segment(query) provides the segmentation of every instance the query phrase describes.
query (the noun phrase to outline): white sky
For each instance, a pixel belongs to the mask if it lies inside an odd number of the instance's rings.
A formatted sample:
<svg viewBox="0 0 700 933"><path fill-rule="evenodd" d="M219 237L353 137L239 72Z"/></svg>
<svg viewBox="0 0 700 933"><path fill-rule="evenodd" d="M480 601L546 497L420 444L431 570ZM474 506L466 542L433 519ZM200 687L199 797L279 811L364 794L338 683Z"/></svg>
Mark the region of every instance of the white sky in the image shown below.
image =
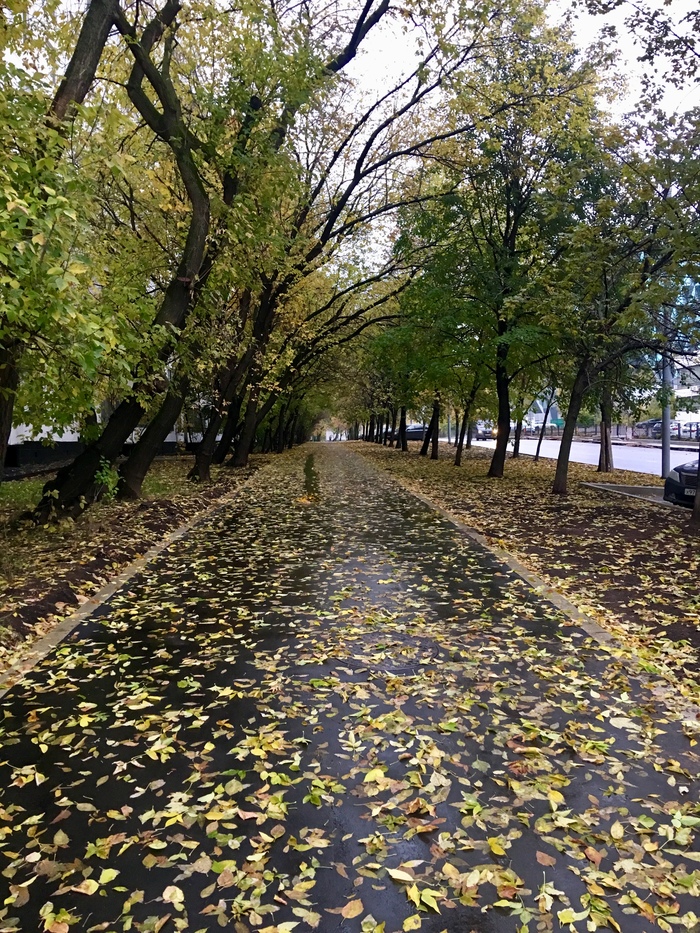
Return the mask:
<svg viewBox="0 0 700 933"><path fill-rule="evenodd" d="M416 49L413 37L405 33L401 23L393 21L374 30L365 40L356 60L347 71L359 79L361 86L374 90L389 87L399 74L406 74L415 63ZM624 7L604 16L592 16L580 10L574 26L575 37L582 49L595 41L604 26L614 24L618 31L616 65L618 71L627 81L627 94L610 106L613 112L620 115L633 109L638 100L644 68L650 68L635 60L642 52L624 22L626 14ZM669 86L661 104L668 113L681 112L700 104L700 90L696 84L680 90ZM673 0L667 7L662 0L648 0L652 4L657 5L676 20L693 7L693 0ZM550 19L555 25L571 8L571 4L565 0L554 0L550 8Z"/></svg>

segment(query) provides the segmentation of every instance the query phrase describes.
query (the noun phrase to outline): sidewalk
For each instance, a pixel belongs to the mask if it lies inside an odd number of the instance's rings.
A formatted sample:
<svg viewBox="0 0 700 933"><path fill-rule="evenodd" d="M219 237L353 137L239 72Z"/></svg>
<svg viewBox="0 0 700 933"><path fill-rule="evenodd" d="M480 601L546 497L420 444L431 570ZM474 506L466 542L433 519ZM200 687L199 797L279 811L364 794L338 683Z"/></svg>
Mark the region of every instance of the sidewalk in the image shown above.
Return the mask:
<svg viewBox="0 0 700 933"><path fill-rule="evenodd" d="M5 697L0 811L6 834L0 889L0 931L159 930L355 933L447 933L614 929L634 933L670 928L666 916L692 930L698 901L698 753L691 741L696 727L662 698L662 681L642 672L626 649L597 636L540 596L515 572L441 515L341 445L315 445L283 455L254 475L241 505L218 512L151 563Z"/></svg>

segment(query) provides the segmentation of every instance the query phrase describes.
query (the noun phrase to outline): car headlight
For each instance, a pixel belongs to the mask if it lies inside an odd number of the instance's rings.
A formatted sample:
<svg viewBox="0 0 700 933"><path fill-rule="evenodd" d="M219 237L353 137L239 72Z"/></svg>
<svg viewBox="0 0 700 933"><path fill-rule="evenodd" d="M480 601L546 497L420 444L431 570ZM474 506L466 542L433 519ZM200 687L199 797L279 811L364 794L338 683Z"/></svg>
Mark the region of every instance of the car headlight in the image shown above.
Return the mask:
<svg viewBox="0 0 700 933"><path fill-rule="evenodd" d="M680 476L678 472L676 470L672 469L669 473L667 478L680 483Z"/></svg>

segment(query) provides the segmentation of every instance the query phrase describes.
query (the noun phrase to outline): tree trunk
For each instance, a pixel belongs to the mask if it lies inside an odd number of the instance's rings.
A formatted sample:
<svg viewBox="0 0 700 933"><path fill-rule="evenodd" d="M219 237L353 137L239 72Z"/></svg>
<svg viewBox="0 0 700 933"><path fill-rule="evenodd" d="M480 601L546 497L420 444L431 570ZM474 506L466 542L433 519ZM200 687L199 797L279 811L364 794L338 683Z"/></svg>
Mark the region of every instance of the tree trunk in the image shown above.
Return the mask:
<svg viewBox="0 0 700 933"><path fill-rule="evenodd" d="M254 386L251 390L246 409L242 430L235 448L234 454L230 462L230 466L238 468L247 466L250 454L252 450L255 438L257 406L259 390L259 386Z"/></svg>
<svg viewBox="0 0 700 933"><path fill-rule="evenodd" d="M85 15L73 54L52 103L50 114L60 121L70 117L75 105L83 102L92 84L102 53L115 19L119 4L117 0L91 0Z"/></svg>
<svg viewBox="0 0 700 933"><path fill-rule="evenodd" d="M168 391L157 413L151 420L125 461L119 470L120 478L118 493L120 498L136 499L141 497L143 481L155 457L160 451L165 440L181 413L189 382L184 379Z"/></svg>
<svg viewBox="0 0 700 933"><path fill-rule="evenodd" d="M79 514L89 504L99 498L103 488L101 484L95 481L95 474L104 463L113 464L120 455L126 442L137 426L144 414L144 410L136 400L129 399L122 402L115 410L98 439L87 447L74 461L61 469L54 478L44 486L42 498L34 511L34 521L44 523L57 513L62 513L73 517Z"/></svg>
<svg viewBox="0 0 700 933"><path fill-rule="evenodd" d="M426 456L430 447L433 431L437 429L435 423L435 404L433 404L433 409L430 421L423 442L420 452L420 456Z"/></svg>
<svg viewBox="0 0 700 933"><path fill-rule="evenodd" d="M510 432L510 415L509 382L507 370L507 358L508 346L499 342L496 353L496 385L498 400L498 412L496 445L488 473L488 477L497 478L503 477L508 443Z"/></svg>
<svg viewBox="0 0 700 933"><path fill-rule="evenodd" d="M693 502L693 507L689 524L689 531L693 534L700 535L700 471L697 480L696 494L695 494Z"/></svg>
<svg viewBox="0 0 700 933"><path fill-rule="evenodd" d="M399 434L397 442L397 449L399 445L402 452L408 452L408 444L406 434L407 425L406 422L406 406L402 406L400 410L399 430Z"/></svg>
<svg viewBox="0 0 700 933"><path fill-rule="evenodd" d="M297 425L298 419L298 411L295 411L291 418L291 423L288 432L287 449L292 449L295 442L295 433Z"/></svg>
<svg viewBox="0 0 700 933"><path fill-rule="evenodd" d="M522 432L523 423L522 419L518 419L515 430L514 439L514 446L512 454L512 459L517 459L520 455L520 444Z"/></svg>
<svg viewBox="0 0 700 933"><path fill-rule="evenodd" d="M555 478L552 490L554 494L567 495L568 470L571 446L574 436L577 421L590 380L587 361L579 366L579 368L573 384L558 457Z"/></svg>
<svg viewBox="0 0 700 933"><path fill-rule="evenodd" d="M376 444L381 444L383 436L384 428L384 419L383 415L378 415L377 418L375 441Z"/></svg>
<svg viewBox="0 0 700 933"><path fill-rule="evenodd" d="M3 477L13 419L14 404L19 383L19 370L18 366L21 349L19 342L14 341L5 345L0 344L0 482Z"/></svg>
<svg viewBox="0 0 700 933"><path fill-rule="evenodd" d="M374 441L375 429L375 414L371 412L369 423L369 428L366 440L371 443Z"/></svg>
<svg viewBox="0 0 700 933"><path fill-rule="evenodd" d="M470 425L469 416L469 410L467 406L465 407L460 429L459 436L456 442L457 446L454 463L455 466L461 466L462 455L467 427Z"/></svg>
<svg viewBox="0 0 700 933"><path fill-rule="evenodd" d="M439 393L436 393L433 412L434 428L432 437L431 456L431 460L438 460L439 429L440 411L440 398Z"/></svg>
<svg viewBox="0 0 700 933"><path fill-rule="evenodd" d="M384 431L383 442L383 446L388 446L390 430L391 426L390 413L388 410L386 414L386 419Z"/></svg>
<svg viewBox="0 0 700 933"><path fill-rule="evenodd" d="M459 442L459 438L461 433L461 424L460 413L459 409L455 408L454 410L455 424L455 433L454 446L457 447Z"/></svg>
<svg viewBox="0 0 700 933"><path fill-rule="evenodd" d="M610 472L614 471L612 440L611 434L613 409L611 394L609 387L604 385L600 406L601 413L600 432L600 450L598 468L598 472Z"/></svg>
<svg viewBox="0 0 700 933"><path fill-rule="evenodd" d="M228 454L234 439L240 427L239 421L243 398L243 394L237 394L231 401L226 417L226 421L224 425L221 438L217 444L212 460L213 463L219 465L223 462Z"/></svg>
<svg viewBox="0 0 700 933"><path fill-rule="evenodd" d="M398 415L398 411L396 407L393 407L391 410L392 417L390 435L389 444L390 448L395 446L396 436L396 428Z"/></svg>
<svg viewBox="0 0 700 933"><path fill-rule="evenodd" d="M262 448L262 453L265 454L271 452L272 444L272 429L269 423L266 426L264 436Z"/></svg>
<svg viewBox="0 0 700 933"><path fill-rule="evenodd" d="M539 461L541 446L546 433L547 420L553 404L556 393L556 389L552 389L548 398L544 414L543 421L539 434L535 457L535 462Z"/></svg>
<svg viewBox="0 0 700 933"><path fill-rule="evenodd" d="M282 404L280 408L278 423L276 431L276 436L275 449L276 453L281 454L284 449L284 430L287 408L287 404Z"/></svg>
<svg viewBox="0 0 700 933"><path fill-rule="evenodd" d="M470 420L468 422L467 430L466 449L472 449L473 435L474 423Z"/></svg>

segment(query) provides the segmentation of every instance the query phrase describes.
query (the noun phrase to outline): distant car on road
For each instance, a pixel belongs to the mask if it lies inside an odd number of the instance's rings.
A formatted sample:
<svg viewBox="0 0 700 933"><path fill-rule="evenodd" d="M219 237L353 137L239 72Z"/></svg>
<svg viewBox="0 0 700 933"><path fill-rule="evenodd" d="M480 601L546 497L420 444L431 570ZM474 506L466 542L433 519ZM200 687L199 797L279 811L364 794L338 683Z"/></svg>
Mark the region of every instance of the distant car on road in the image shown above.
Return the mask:
<svg viewBox="0 0 700 933"><path fill-rule="evenodd" d="M680 504L692 507L698 483L698 469L700 461L696 460L674 467L669 473L664 486L664 499L675 504Z"/></svg>
<svg viewBox="0 0 700 933"><path fill-rule="evenodd" d="M427 427L422 425L414 424L409 424L406 428L406 441L423 441Z"/></svg>
<svg viewBox="0 0 700 933"><path fill-rule="evenodd" d="M670 421L670 434L672 438L681 438L681 424L677 421ZM660 421L652 427L650 434L653 439L660 439L662 436L662 422Z"/></svg>
<svg viewBox="0 0 700 933"><path fill-rule="evenodd" d="M651 437L653 429L658 425L661 426L661 419L650 419L638 423L633 427L632 436L636 438L645 437Z"/></svg>

